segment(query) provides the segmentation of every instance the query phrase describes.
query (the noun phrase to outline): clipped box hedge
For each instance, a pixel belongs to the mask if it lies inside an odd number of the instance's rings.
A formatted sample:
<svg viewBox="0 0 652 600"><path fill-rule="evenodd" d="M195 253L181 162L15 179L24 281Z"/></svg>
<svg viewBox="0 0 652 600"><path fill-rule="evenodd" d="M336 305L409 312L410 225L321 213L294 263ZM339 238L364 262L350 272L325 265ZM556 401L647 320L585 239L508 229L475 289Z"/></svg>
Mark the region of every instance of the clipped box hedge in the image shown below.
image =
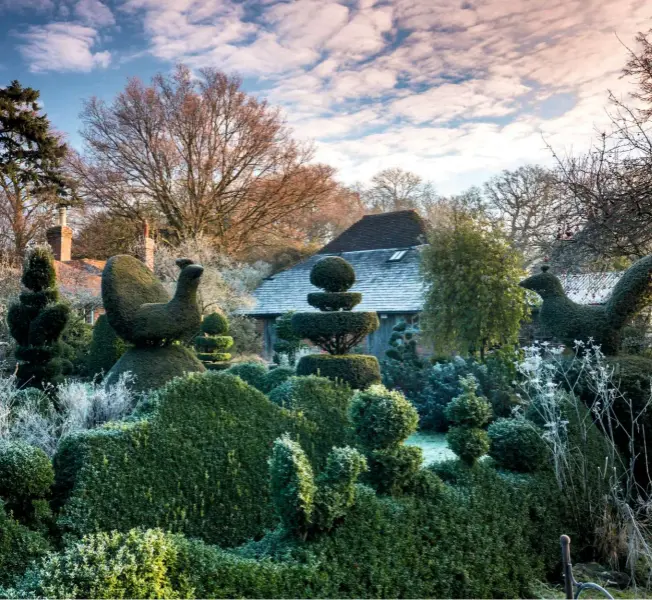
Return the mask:
<svg viewBox="0 0 652 600"><path fill-rule="evenodd" d="M208 372L174 380L159 392L152 405L140 420L109 424L99 429L77 433L65 439L54 459L56 476L55 489L56 504L62 507L59 522L63 529L77 535L102 530L126 531L134 527L161 527L222 545L232 545L261 534L276 522L269 502L267 462L274 439L287 432L295 436L315 463L324 462L318 453L346 440L348 432L330 431L333 439L316 441L317 424L302 416L280 408L260 392L230 374Z"/></svg>
<svg viewBox="0 0 652 600"><path fill-rule="evenodd" d="M364 389L373 384L380 383L381 379L379 363L376 357L368 355L342 355L315 354L303 356L297 366L297 375L303 376L308 375L317 375L346 383L354 389Z"/></svg>

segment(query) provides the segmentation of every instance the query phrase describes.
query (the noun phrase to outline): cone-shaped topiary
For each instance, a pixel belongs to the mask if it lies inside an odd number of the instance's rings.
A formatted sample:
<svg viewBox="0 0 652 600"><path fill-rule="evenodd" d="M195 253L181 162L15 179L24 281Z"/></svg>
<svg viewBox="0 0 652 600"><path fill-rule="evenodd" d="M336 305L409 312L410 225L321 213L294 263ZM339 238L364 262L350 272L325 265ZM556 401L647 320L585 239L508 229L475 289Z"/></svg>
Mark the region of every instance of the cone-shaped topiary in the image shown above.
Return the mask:
<svg viewBox="0 0 652 600"><path fill-rule="evenodd" d="M446 416L454 426L450 428L447 437L448 444L452 451L459 456L461 460L469 465L473 465L479 458L488 452L490 445L488 434L482 427L488 423L492 416L491 404L483 397L477 395L478 382L472 374L467 377L461 377L460 382L463 392L451 401L445 410Z"/></svg>
<svg viewBox="0 0 652 600"><path fill-rule="evenodd" d="M222 370L228 368L228 362L231 358L231 354L227 352L233 345L234 341L232 337L224 334L228 333L229 325L226 316L218 312L214 312L204 317L200 327L201 333L194 339L194 344L198 357L207 369L212 370Z"/></svg>
<svg viewBox="0 0 652 600"><path fill-rule="evenodd" d="M91 377L108 373L113 366L125 352L127 345L117 334L108 321L106 315L100 315L93 327L92 340L87 365L87 372Z"/></svg>
<svg viewBox="0 0 652 600"><path fill-rule="evenodd" d="M350 351L379 326L379 321L376 312L350 312L362 299L362 294L346 291L355 283L355 273L350 264L340 257L328 257L320 260L313 266L310 276L311 284L324 288L325 292L308 294L308 302L322 312L316 313L297 313L292 316L292 327L299 336L310 340L330 355L312 355L302 357L297 368L298 375L320 374L330 378L338 378L348 383L355 389L362 389L374 383L380 382L380 370L377 359L373 356L349 355Z"/></svg>
<svg viewBox="0 0 652 600"><path fill-rule="evenodd" d="M11 334L17 342L16 357L20 362L18 373L18 381L21 386L42 387L49 383L55 383L60 379L62 366L60 338L69 319L70 311L69 306L57 302L59 297L56 285L56 275L52 254L47 248L38 247L28 253L25 262L21 281L28 291L21 292L18 302L11 305L8 312L7 319Z"/></svg>
<svg viewBox="0 0 652 600"><path fill-rule="evenodd" d="M131 371L134 377L131 386L140 391L160 387L171 379L184 373L205 370L204 366L192 353L176 342L189 342L200 330L201 316L197 302L197 290L204 268L186 259L177 262L181 269L174 298L170 299L163 286L149 269L138 259L125 255L117 255L108 260L102 275L102 295L108 321L121 338L132 343L136 347L127 351L112 368L105 381L109 383L116 380L122 372Z"/></svg>

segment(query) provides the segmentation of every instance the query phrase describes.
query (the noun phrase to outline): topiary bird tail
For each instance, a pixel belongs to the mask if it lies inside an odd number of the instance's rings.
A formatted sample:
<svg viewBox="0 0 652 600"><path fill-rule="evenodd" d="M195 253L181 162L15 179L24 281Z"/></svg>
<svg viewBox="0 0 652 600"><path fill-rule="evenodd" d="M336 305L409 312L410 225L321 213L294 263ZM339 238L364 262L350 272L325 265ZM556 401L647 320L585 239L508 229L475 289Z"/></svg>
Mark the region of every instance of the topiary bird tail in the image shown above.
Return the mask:
<svg viewBox="0 0 652 600"><path fill-rule="evenodd" d="M631 318L652 302L652 254L639 260L627 270L615 286L611 295L605 306L606 311L611 327L618 328L624 326Z"/></svg>

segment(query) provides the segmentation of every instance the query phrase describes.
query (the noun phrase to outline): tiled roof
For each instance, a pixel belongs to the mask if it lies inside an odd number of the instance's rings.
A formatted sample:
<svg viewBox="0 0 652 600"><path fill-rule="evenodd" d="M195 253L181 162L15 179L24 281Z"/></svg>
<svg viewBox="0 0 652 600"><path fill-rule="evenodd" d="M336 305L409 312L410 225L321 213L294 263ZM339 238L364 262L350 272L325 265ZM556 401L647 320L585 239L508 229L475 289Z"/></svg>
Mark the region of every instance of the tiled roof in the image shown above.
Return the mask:
<svg viewBox="0 0 652 600"><path fill-rule="evenodd" d="M356 283L351 290L363 293L363 301L354 310L373 311L384 313L407 313L422 311L425 288L420 273L419 246L409 250L399 262L388 261L396 249L388 249L338 253L354 267L356 274ZM278 315L290 310L303 311L315 311L306 301L307 293L320 290L309 283L311 267L325 256L317 254L302 263L264 280L254 293L255 306L243 312L252 316ZM558 276L569 298L579 304L600 304L606 301L623 272L610 273L562 274Z"/></svg>
<svg viewBox="0 0 652 600"><path fill-rule="evenodd" d="M422 218L413 209L382 214L366 215L325 246L319 254L325 254L355 251L412 247L425 243L426 225Z"/></svg>
<svg viewBox="0 0 652 600"><path fill-rule="evenodd" d="M347 252L343 252L338 254L352 265L356 273L356 283L350 290L360 292L364 295L361 304L356 307L355 311L374 311L382 313L400 312L407 313L420 311L423 303L423 285L420 273L420 250L417 246L408 250L400 261L388 261L397 249L387 249ZM313 265L325 256L320 253L293 267L264 280L254 293L256 306L243 312L253 316L278 315L290 310L305 311L315 311L306 301L307 293L321 291L310 283L310 271Z"/></svg>
<svg viewBox="0 0 652 600"><path fill-rule="evenodd" d="M623 275L624 271L620 272L591 273L579 274L557 274L568 297L575 302L581 304L602 304L607 301L613 288Z"/></svg>
<svg viewBox="0 0 652 600"><path fill-rule="evenodd" d="M101 297L101 275L106 261L102 261L89 259L80 259L63 262L57 261L54 263L59 285L64 292L71 293L85 292L97 297Z"/></svg>

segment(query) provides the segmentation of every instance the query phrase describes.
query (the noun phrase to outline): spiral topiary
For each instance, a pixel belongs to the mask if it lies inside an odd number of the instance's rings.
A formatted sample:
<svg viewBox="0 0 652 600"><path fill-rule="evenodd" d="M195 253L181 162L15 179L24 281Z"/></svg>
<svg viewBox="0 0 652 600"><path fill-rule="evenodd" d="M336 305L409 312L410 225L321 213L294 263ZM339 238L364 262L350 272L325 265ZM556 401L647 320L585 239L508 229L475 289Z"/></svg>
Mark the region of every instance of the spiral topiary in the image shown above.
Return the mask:
<svg viewBox="0 0 652 600"><path fill-rule="evenodd" d="M234 342L231 336L225 335L228 331L229 325L226 316L218 312L214 312L204 317L201 323L200 329L201 333L194 340L194 345L198 356L207 370L222 370L228 368L228 362L231 358L231 354L226 351L230 349Z"/></svg>
<svg viewBox="0 0 652 600"><path fill-rule="evenodd" d="M51 383L57 383L61 376L63 362L61 358L62 349L60 339L69 319L70 311L68 306L58 302L59 296L56 284L56 274L52 254L47 248L39 247L28 252L25 262L21 281L27 290L21 293L18 302L11 305L8 312L7 319L11 335L17 342L15 357L20 361L17 375L19 386L42 387Z"/></svg>
<svg viewBox="0 0 652 600"><path fill-rule="evenodd" d="M318 374L331 378L341 379L355 389L362 389L372 384L380 382L380 368L376 357L348 353L369 334L379 327L378 314L371 312L350 312L362 299L362 294L347 291L355 282L355 273L351 265L341 257L326 257L315 263L311 271L310 280L312 284L324 289L326 291L308 294L308 303L321 311L317 313L297 313L292 316L292 326L297 335L310 340L329 354L303 356L297 367L297 374L302 375Z"/></svg>
<svg viewBox="0 0 652 600"><path fill-rule="evenodd" d="M478 396L476 392L479 383L472 374L467 377L461 377L460 382L463 392L451 401L445 410L446 416L453 425L447 435L447 441L450 448L465 464L472 465L482 456L488 452L490 444L487 432L482 427L492 418L492 411L490 403L483 397Z"/></svg>

